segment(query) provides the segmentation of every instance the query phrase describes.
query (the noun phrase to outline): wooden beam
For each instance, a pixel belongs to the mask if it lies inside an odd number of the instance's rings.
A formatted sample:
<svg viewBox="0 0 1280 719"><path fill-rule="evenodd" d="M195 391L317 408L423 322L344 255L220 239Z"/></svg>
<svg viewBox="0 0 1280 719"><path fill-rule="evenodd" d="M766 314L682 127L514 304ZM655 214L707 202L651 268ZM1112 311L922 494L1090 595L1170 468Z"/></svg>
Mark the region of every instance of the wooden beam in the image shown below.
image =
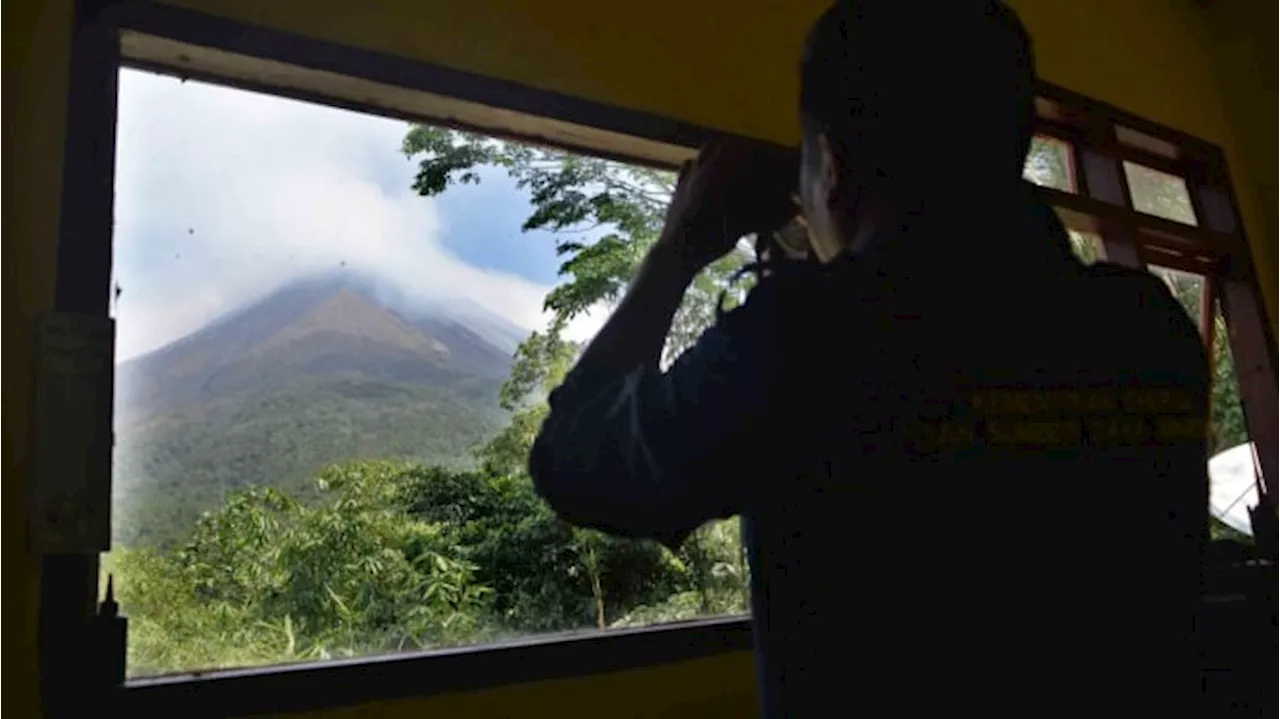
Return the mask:
<svg viewBox="0 0 1280 719"><path fill-rule="evenodd" d="M1212 377L1213 346L1215 337L1215 314L1217 287L1218 281L1211 275L1207 275L1203 277L1202 291L1199 299L1198 318L1199 327L1210 362L1210 373Z"/></svg>
<svg viewBox="0 0 1280 719"><path fill-rule="evenodd" d="M1128 189L1118 160L1114 157L1086 147L1081 150L1080 174L1085 178L1084 186L1088 188L1089 196L1094 200L1121 210L1129 210ZM1103 243L1103 255L1107 261L1129 267L1140 268L1142 264L1139 257L1136 233L1122 223L1107 217L1099 217L1099 228Z"/></svg>
<svg viewBox="0 0 1280 719"><path fill-rule="evenodd" d="M1222 259L1237 254L1243 245L1243 239L1237 235L1219 232L1148 215L1143 215L1088 194L1074 194L1039 185L1035 190L1041 200L1048 204L1078 216L1091 218L1090 223L1100 228L1104 222L1124 226L1124 233L1134 236L1139 245L1158 247L1181 254L1201 255L1216 259ZM1081 171L1077 177L1092 194L1093 187L1088 184L1089 176L1083 169L1083 157L1089 153L1082 152ZM1099 231L1090 227L1080 227L1089 231Z"/></svg>

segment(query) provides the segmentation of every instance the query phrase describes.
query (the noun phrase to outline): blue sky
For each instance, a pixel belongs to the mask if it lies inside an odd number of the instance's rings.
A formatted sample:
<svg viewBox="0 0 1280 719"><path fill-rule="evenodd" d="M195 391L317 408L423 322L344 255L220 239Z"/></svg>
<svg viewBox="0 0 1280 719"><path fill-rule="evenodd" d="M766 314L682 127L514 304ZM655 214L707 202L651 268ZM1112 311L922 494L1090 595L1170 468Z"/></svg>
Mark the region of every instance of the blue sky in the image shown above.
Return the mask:
<svg viewBox="0 0 1280 719"><path fill-rule="evenodd" d="M466 298L530 330L545 324L541 300L558 279L553 235L519 230L531 209L527 198L501 170L485 169L480 185L455 186L436 199L421 198L409 189L417 166L398 151L407 123L135 71L123 71L120 83L114 245L114 279L123 290L114 308L120 360L155 349L295 279L337 268L372 276L425 300ZM600 322L596 316L584 318L573 333L585 337Z"/></svg>
<svg viewBox="0 0 1280 719"><path fill-rule="evenodd" d="M560 262L553 251L555 236L551 233L540 231L523 232L519 229L531 211L526 192L516 189L515 182L499 169L486 168L478 185L461 185L453 187L439 198L440 212L445 221L441 236L444 246L464 261L474 266L513 273L539 283L555 283Z"/></svg>

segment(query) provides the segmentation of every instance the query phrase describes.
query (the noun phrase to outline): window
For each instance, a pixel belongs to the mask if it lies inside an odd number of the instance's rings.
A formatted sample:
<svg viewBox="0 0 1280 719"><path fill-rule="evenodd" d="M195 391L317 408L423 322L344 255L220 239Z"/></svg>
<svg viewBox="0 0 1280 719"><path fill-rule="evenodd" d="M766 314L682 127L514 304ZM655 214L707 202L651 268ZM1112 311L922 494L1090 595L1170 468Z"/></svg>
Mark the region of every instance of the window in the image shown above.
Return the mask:
<svg viewBox="0 0 1280 719"><path fill-rule="evenodd" d="M1080 261L1086 264L1092 264L1102 258L1102 241L1101 237L1093 233L1069 229L1068 233L1072 252Z"/></svg>
<svg viewBox="0 0 1280 719"><path fill-rule="evenodd" d="M1205 288L1205 278L1200 275L1158 266L1150 266L1151 271L1162 279L1194 322L1200 325L1200 308ZM1205 328L1201 327L1202 333Z"/></svg>
<svg viewBox="0 0 1280 719"><path fill-rule="evenodd" d="M103 562L130 622L128 674L138 676L476 644L541 632L628 627L746 611L746 568L736 519L702 527L677 551L569 527L540 502L525 472L527 452L552 389L660 226L674 178L669 172L127 70L120 77L114 312L118 323L114 550ZM668 350L674 354L698 336L740 258L711 267L685 300ZM598 265L558 275L558 265L575 257L591 257Z"/></svg>
<svg viewBox="0 0 1280 719"><path fill-rule="evenodd" d="M1070 145L1059 139L1041 135L1033 137L1023 172L1024 178L1037 185L1051 188L1066 192L1075 192L1075 180Z"/></svg>
<svg viewBox="0 0 1280 719"><path fill-rule="evenodd" d="M1037 134L1032 140L1024 167L1023 178L1038 186L1069 193L1076 193L1077 187L1071 144L1058 138ZM1067 225L1072 254L1086 264L1091 264L1102 257L1102 242L1100 237L1094 232L1070 226L1070 217L1062 217Z"/></svg>
<svg viewBox="0 0 1280 719"><path fill-rule="evenodd" d="M1202 333L1211 365L1210 433L1211 527L1214 539L1250 541L1249 510L1260 503L1258 488L1275 480L1274 448L1275 404L1274 370L1266 381L1266 366L1274 368L1273 341L1268 338L1256 289L1252 287L1243 240L1232 212L1221 156L1217 149L1061 90L1052 90L1036 102L1042 133L1035 137L1023 176L1039 187L1043 199L1055 208L1070 232L1073 253L1086 264L1099 259L1133 268L1147 267L1162 278Z"/></svg>
<svg viewBox="0 0 1280 719"><path fill-rule="evenodd" d="M110 309L119 322L121 360L138 361L159 348L185 357L164 372L121 372L116 421L126 432L115 460L118 552L105 557L129 616L130 671L136 677L177 667L243 665L387 651L377 662L317 662L289 671L223 672L131 681L110 696L142 709L124 714L182 715L197 701L204 713L238 716L561 677L740 650L750 645L750 629L740 617L642 629L624 628L738 608L746 578L733 521L705 529L704 541L673 555L544 522L517 476L487 477L533 429L540 394L591 323L578 319L555 341L525 332L546 325L539 300L554 280L558 257L545 268L552 278L497 297L528 313L515 336L485 303L441 303L456 323L437 321L426 340L411 296L378 292L361 282L264 347L273 314L250 311L279 295L261 283L279 269L292 280L305 268L355 276L372 256L382 267L420 281L427 270L454 283L513 272L504 262L571 236L533 231L486 257L453 247L453 264L439 248L454 232L502 245L505 230L473 233L440 207L469 192L488 228L522 223L530 213L503 214L483 198L513 189L506 167L459 175L417 174L416 162L388 172L377 157L404 142L406 125L379 121L385 135L370 143L323 142L349 113L249 148L217 145L219 113L205 115L206 132L168 138L170 150L125 157L126 108L115 101L119 67L136 67L396 118L431 118L456 126L639 163L633 182L664 181L651 168L674 168L717 132L674 120L166 6L126 3L76 17L63 193L57 293L60 310L103 315ZM1232 334L1226 350L1241 368L1239 392L1266 483L1276 481L1274 353L1218 148L1045 83L1039 87L1037 137L1028 176L1071 231L1075 253L1135 267L1156 263L1199 274L1215 287ZM82 632L99 546L47 556L41 565L41 685L46 708L81 691L86 671L105 667ZM307 158L287 181L265 182L242 170L203 178L238 193L235 213L217 212L214 197L187 192L167 161L190 152L252 164L305 141ZM519 581L505 595L528 597L538 612L494 604L503 593L482 581L482 553L503 551L489 527L517 516L521 549L560 547L536 557L557 571L555 586ZM544 370L511 394L513 410L477 404L507 375L484 348L522 340L525 358ZM326 463L356 456L370 461L328 472L260 472L288 479L278 491L242 491L246 469L256 462ZM1173 177L1172 202L1188 221L1161 222L1123 161ZM389 343L401 350L375 368L393 377L374 382L339 349ZM112 120L119 114L121 133L117 249L112 268ZM314 192L335 155L363 168L358 180L344 173L342 192ZM437 378L459 380L446 392L405 390L412 379L394 373L429 366ZM408 417L431 421L391 448L401 464L382 464L380 443ZM244 411L193 402L204 391L237 392ZM467 445L486 428L514 441L476 456ZM586 628L570 637L504 644L496 640L567 627ZM309 378L302 395L282 396L268 385L291 373ZM176 393L166 391L203 364L231 364ZM306 284L276 317L298 317L314 284ZM414 654L395 650L486 643L484 650ZM202 270L222 266L223 284L175 266L200 258ZM203 452L199 483L170 471ZM146 212L169 204L192 210L186 218ZM245 586L269 588L250 602L232 601ZM138 147L167 139L158 131L133 134ZM305 362L287 348L305 339L314 350ZM239 461L220 454L237 441L249 449ZM333 561L352 545L359 544L362 561ZM152 496L129 507L132 490L149 485ZM149 295L154 312L139 324L136 309ZM296 431L319 432L323 442L292 441ZM410 193L405 180L420 181L432 201ZM470 165L471 136L465 136L459 169ZM254 232L245 231L245 207L261 222ZM314 373L342 376L326 386L309 380ZM257 114L269 127L283 103ZM331 242L336 231L359 239L346 245ZM303 593L284 589L295 580L310 583ZM239 431L210 433L235 422Z"/></svg>
<svg viewBox="0 0 1280 719"><path fill-rule="evenodd" d="M1132 162L1125 161L1123 165L1134 209L1155 216L1190 225L1198 225L1185 179Z"/></svg>
<svg viewBox="0 0 1280 719"><path fill-rule="evenodd" d="M1247 508L1258 504L1254 461L1240 396L1240 387L1223 316L1215 300L1204 298L1206 278L1195 274L1153 265L1150 270L1162 279L1199 328L1210 347L1211 396L1209 453L1211 532L1213 537L1252 541ZM1213 312L1206 317L1203 304L1213 300Z"/></svg>

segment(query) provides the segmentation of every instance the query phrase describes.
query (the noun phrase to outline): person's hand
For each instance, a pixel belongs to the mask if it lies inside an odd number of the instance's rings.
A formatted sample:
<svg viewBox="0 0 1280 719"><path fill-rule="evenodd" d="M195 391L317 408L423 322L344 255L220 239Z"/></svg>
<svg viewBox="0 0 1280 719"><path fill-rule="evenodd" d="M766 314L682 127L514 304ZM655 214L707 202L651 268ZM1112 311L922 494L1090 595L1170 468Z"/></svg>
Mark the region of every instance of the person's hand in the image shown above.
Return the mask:
<svg viewBox="0 0 1280 719"><path fill-rule="evenodd" d="M693 273L728 253L741 237L752 232L771 230L782 226L798 212L792 197L797 177L796 158L755 143L725 140L714 142L703 148L696 159L686 162L682 169L667 214L666 223L658 246L675 252Z"/></svg>

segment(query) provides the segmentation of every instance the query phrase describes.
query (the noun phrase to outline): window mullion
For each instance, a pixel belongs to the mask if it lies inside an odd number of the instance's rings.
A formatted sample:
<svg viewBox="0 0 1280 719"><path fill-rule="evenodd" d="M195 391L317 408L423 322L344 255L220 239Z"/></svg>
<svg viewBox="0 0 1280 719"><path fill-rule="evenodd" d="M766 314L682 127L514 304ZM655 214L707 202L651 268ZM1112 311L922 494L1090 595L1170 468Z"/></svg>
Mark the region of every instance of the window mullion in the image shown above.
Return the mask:
<svg viewBox="0 0 1280 719"><path fill-rule="evenodd" d="M1247 246L1240 240L1226 264L1226 271L1216 284L1238 377L1241 401L1250 438L1254 442L1261 469L1264 489L1272 497L1276 497L1280 469L1277 465L1278 434L1276 360L1265 312L1262 306L1256 276L1252 270ZM1205 227L1216 232L1238 236L1238 222L1229 191L1216 183L1198 182L1193 179L1188 188Z"/></svg>
<svg viewBox="0 0 1280 719"><path fill-rule="evenodd" d="M1084 181L1081 185L1086 188L1090 197L1116 206L1128 208L1129 204L1127 187L1118 159L1090 148L1080 148L1080 159L1079 172ZM1143 266L1135 237L1131 231L1122 224L1107 218L1099 218L1104 257L1109 262L1138 269Z"/></svg>

